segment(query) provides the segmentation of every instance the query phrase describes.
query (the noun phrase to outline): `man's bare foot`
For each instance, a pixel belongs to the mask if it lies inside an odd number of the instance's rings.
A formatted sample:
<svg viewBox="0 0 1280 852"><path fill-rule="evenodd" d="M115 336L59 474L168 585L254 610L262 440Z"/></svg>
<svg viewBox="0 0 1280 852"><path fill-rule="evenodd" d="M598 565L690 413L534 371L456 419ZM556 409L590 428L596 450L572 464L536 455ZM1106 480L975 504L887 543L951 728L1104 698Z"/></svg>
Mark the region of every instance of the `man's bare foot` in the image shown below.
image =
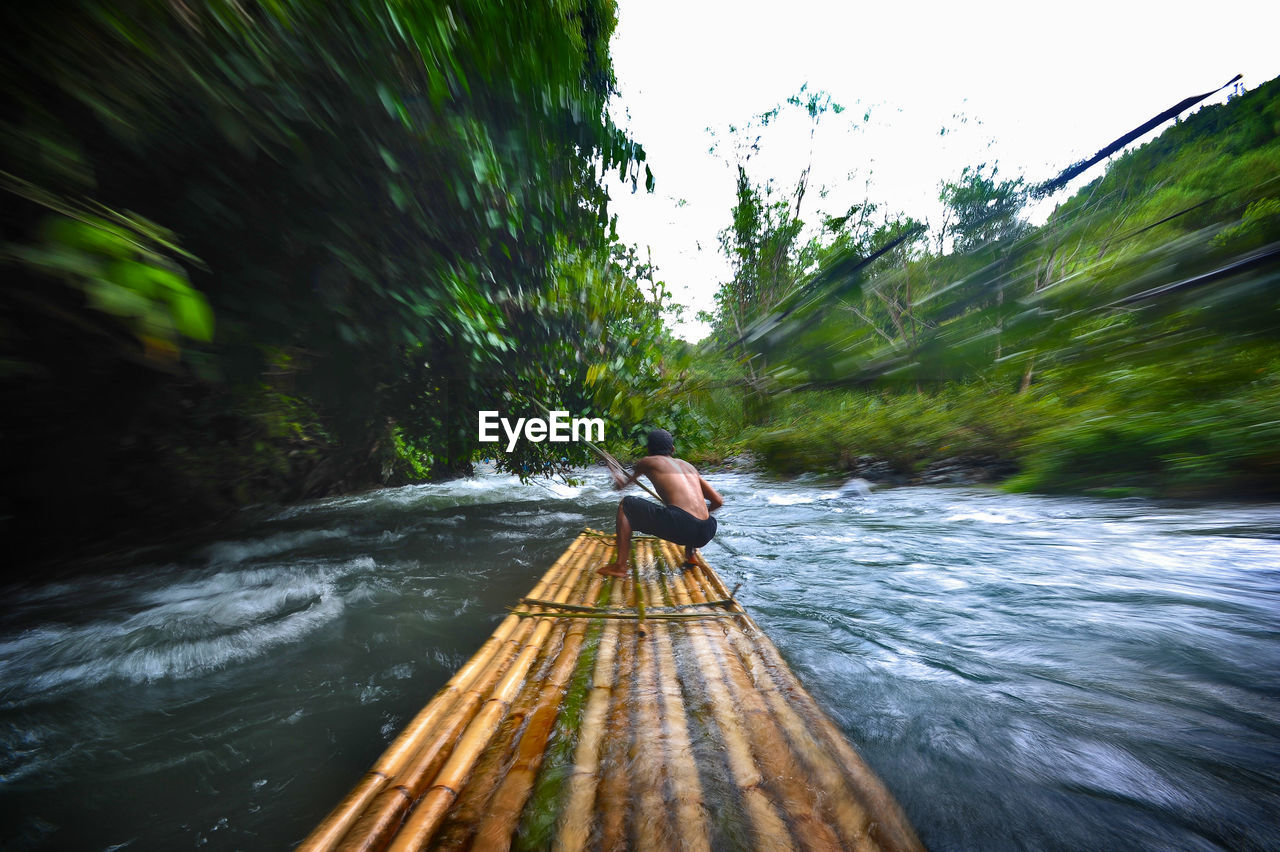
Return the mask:
<svg viewBox="0 0 1280 852"><path fill-rule="evenodd" d="M611 562L598 569L597 573L603 576L621 578L626 578L627 572L616 562Z"/></svg>
<svg viewBox="0 0 1280 852"><path fill-rule="evenodd" d="M697 551L693 548L686 548L685 553L685 560L681 567L687 569L697 567L697 564L695 558Z"/></svg>

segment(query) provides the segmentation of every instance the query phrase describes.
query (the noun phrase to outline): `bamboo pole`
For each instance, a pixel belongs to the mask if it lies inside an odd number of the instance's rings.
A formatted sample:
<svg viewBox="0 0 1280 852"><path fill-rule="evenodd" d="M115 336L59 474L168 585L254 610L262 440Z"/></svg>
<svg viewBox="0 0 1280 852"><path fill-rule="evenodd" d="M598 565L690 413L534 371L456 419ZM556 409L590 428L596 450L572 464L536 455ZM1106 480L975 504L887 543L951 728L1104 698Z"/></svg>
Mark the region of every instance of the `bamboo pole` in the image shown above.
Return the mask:
<svg viewBox="0 0 1280 852"><path fill-rule="evenodd" d="M633 725L629 763L634 777L634 821L631 847L662 852L673 849L674 832L664 800L666 781L666 760L665 735L659 700L654 643L639 641L636 653L635 695L636 717ZM642 595L646 590L642 585L638 591ZM643 555L636 553L637 564ZM636 637L644 635L639 629Z"/></svg>
<svg viewBox="0 0 1280 852"><path fill-rule="evenodd" d="M461 732L478 711L483 702L483 696L503 670L495 667L492 678L487 678L476 690L467 692L453 708L453 714L425 745L419 756L396 781L401 782L379 794L359 818L338 848L344 852L379 850L384 848L401 826L408 812L414 807L425 787L449 757Z"/></svg>
<svg viewBox="0 0 1280 852"><path fill-rule="evenodd" d="M629 614L633 611L624 608L566 604L556 604L543 600L523 597L519 603L539 606L554 610L560 610L568 612L593 613L607 614L611 613L622 614ZM647 609L647 613L653 613L707 607L732 607L736 602L731 599L715 599L704 602L685 605L663 606L654 606L650 604Z"/></svg>
<svg viewBox="0 0 1280 852"><path fill-rule="evenodd" d="M562 604L557 604L553 602L531 598L522 598L519 603L522 604L540 606L552 611L559 610L574 612L586 612L609 611L608 607L602 607L595 605L579 605L566 603Z"/></svg>
<svg viewBox="0 0 1280 852"><path fill-rule="evenodd" d="M715 662L723 672L733 703L746 719L752 748L761 765L768 767L767 784L777 791L777 800L786 813L793 828L793 834L802 848L816 852L839 852L843 847L835 831L818 813L814 794L785 737L738 657L729 651L726 642L713 643ZM689 571L683 577L690 596L696 601L705 595L704 588ZM738 632L732 626L725 634Z"/></svg>
<svg viewBox="0 0 1280 852"><path fill-rule="evenodd" d="M508 638L520 625L521 619L513 615L505 619L474 655L452 676L433 698L401 732L354 788L297 848L294 852L328 852L335 847L378 794L399 775L419 750L428 734L452 708L458 697L492 661ZM540 597L569 572L569 564L575 553L572 547L564 552L545 573L530 595Z"/></svg>
<svg viewBox="0 0 1280 852"><path fill-rule="evenodd" d="M730 643L746 670L750 672L754 686L769 706L774 717L785 732L816 782L816 786L826 793L826 805L832 812L833 820L846 846L851 848L861 843L861 836L873 820L864 806L857 800L847 777L825 744L821 743L812 726L795 709L777 685L776 679L779 673L763 659L755 642L744 633L734 631L729 635Z"/></svg>
<svg viewBox="0 0 1280 852"><path fill-rule="evenodd" d="M512 664L476 713L466 718L466 727L444 765L396 835L389 848L390 852L410 852L424 847L439 826L447 811L470 774L481 751L492 736L522 685L531 665L553 629L554 619L541 619ZM577 565L589 564L595 548L581 547L583 558ZM567 585L552 600L564 603L572 590Z"/></svg>
<svg viewBox="0 0 1280 852"><path fill-rule="evenodd" d="M432 849L438 852L454 852L470 848L477 826L508 769L511 759L511 751L519 740L537 697L537 691L525 688L519 694L476 762L470 778L461 790L432 841ZM553 634L531 670L529 682L544 680L548 669L561 649L560 639ZM556 633L563 634L569 625L562 625Z"/></svg>
<svg viewBox="0 0 1280 852"><path fill-rule="evenodd" d="M381 792L358 818L339 847L344 852L364 852L382 849L401 826L407 813L423 794L423 790L449 757L461 733L479 711L486 696L506 673L535 628L533 621L519 624L497 651L486 668L477 672L474 680L458 697L448 713L431 732L407 766L395 779L396 785ZM553 599L567 595L571 580L578 576L578 570L589 558L589 551L579 548L548 590L556 590Z"/></svg>
<svg viewBox="0 0 1280 852"><path fill-rule="evenodd" d="M732 712L733 699L716 659L710 624L695 622L689 626L689 634L703 676L711 710L724 745L726 761L754 835L757 848L779 850L794 849L789 829L763 790L764 778L757 766L741 723ZM672 587L678 603L693 603L688 584L674 583Z"/></svg>
<svg viewBox="0 0 1280 852"><path fill-rule="evenodd" d="M464 786L433 843L433 848L441 850L465 848L471 844L479 826L491 809L493 799L509 774L517 754L526 747L529 726L539 709L551 704L555 708L561 698L557 685L557 676L563 681L576 663L585 625L557 622L534 664L530 675L506 716L478 759L471 778ZM603 578L591 571L582 571L571 596L594 601ZM548 601L548 606L571 606ZM490 843L479 848L493 848Z"/></svg>
<svg viewBox="0 0 1280 852"><path fill-rule="evenodd" d="M510 848L512 836L521 812L531 793L537 773L542 764L548 739L560 710L564 690L578 663L588 624L583 622L569 625L561 654L539 691L540 699L528 717L528 722L516 749L510 769L482 815L475 836L474 849L504 852ZM596 575L588 599L600 593L603 579Z"/></svg>
<svg viewBox="0 0 1280 852"><path fill-rule="evenodd" d="M571 544L494 633L402 732L358 785L298 849L314 852L336 848L406 852L427 846L508 850L539 777L569 678L590 672L589 691L573 748L573 770L564 783L552 844L562 850L624 847L710 849L711 830L684 699L705 691L710 734L720 736L726 767L756 848L918 851L923 849L897 803L796 679L777 651L698 553L693 569L677 571L683 554L671 543L645 538L635 548L630 582L602 579L589 567L614 544L587 530ZM679 680L677 640L691 649L689 679ZM588 631L601 637L591 657L582 657ZM608 592L621 593L625 607L610 606Z"/></svg>
<svg viewBox="0 0 1280 852"><path fill-rule="evenodd" d="M609 468L625 475L625 471L620 462L609 453L588 439L582 438L581 441L598 454ZM661 502L661 498L642 482L637 479L636 483L655 498ZM545 404L538 400L534 400L535 404L539 406L547 416L551 417L551 412Z"/></svg>
<svg viewBox="0 0 1280 852"><path fill-rule="evenodd" d="M605 729L608 733L602 745L596 802L597 820L594 848L608 851L626 848L628 824L631 813L630 802L631 782L629 757L637 728L633 720L634 702L631 697L634 690L636 655L639 638L634 629L620 633L615 674L616 686L611 694Z"/></svg>
<svg viewBox="0 0 1280 852"><path fill-rule="evenodd" d="M754 639L750 644L766 671L773 674L775 694L774 708L782 708L777 716L787 725L795 725L794 720L806 719L808 724L802 726L816 742L817 748L811 754L823 755L836 764L854 801L851 809L848 802L833 801L831 806L842 816L838 826L847 843L856 845L858 836L864 831L879 847L889 852L921 852L924 848L898 803L800 683L770 639L750 618L746 616L741 623ZM696 568L690 570L719 594L727 594L723 582L699 554ZM820 778L829 776L827 767L816 770ZM769 687L758 684L768 701Z"/></svg>
<svg viewBox="0 0 1280 852"><path fill-rule="evenodd" d="M822 791L822 799L819 804L838 833L844 846L850 849L866 847L867 837L875 822L873 816L859 800L847 775L812 726L801 716L779 688L776 680L780 673L764 659L756 643L744 631L729 631L730 644L751 676L754 687L761 695L813 779L815 789Z"/></svg>
<svg viewBox="0 0 1280 852"><path fill-rule="evenodd" d="M700 551L695 553L692 570L706 588L713 590L724 599L733 599L733 595L729 591L717 573L711 569ZM668 547L668 553L678 553L674 547ZM683 553L679 558L683 561Z"/></svg>
<svg viewBox="0 0 1280 852"><path fill-rule="evenodd" d="M678 827L681 848L687 852L710 852L710 839L706 806L690 739L682 692L677 673L670 626L660 623L655 629L656 661L666 734L665 741L669 776L675 803L675 820ZM650 583L650 599L660 600L663 596L655 581Z"/></svg>
<svg viewBox="0 0 1280 852"><path fill-rule="evenodd" d="M513 614L523 618L555 619L566 620L604 620L641 622L638 612L607 612L589 613L571 612L549 613L539 613L514 610ZM739 619L744 617L746 613L730 612L661 612L646 614L645 620L673 621L696 620Z"/></svg>
<svg viewBox="0 0 1280 852"><path fill-rule="evenodd" d="M848 848L866 848L869 842L889 842L891 849L920 850L919 843L897 804L829 721L795 679L772 645L763 652L751 653L756 647L736 625L725 630L731 645L739 655L744 674L756 670L755 662L762 664L765 671L783 674L825 725L828 743L824 749L815 738L819 733L806 726L775 684L751 677L752 691L759 690L778 726L803 752L804 763L811 767L819 787L831 795L822 804L821 810L832 812L842 842ZM883 821L874 821L849 792L854 785L846 773L834 767L829 750L832 746L846 764L852 762L878 790L869 789L868 803L884 816ZM721 580L699 554L694 571L684 572L693 587L710 589L719 595L730 596ZM735 609L745 614L740 623L765 642L769 640L735 603ZM680 555L673 546L665 543L664 548L672 565L679 561ZM773 664L766 662L767 651L772 651ZM695 600L707 594L703 591Z"/></svg>
<svg viewBox="0 0 1280 852"><path fill-rule="evenodd" d="M569 778L565 805L559 818L553 848L559 852L575 852L585 847L589 835L590 815L597 787L601 743L605 733L603 722L614 687L614 666L616 661L619 631L619 623L611 621L605 625L593 675L593 688L582 721L573 771Z"/></svg>
<svg viewBox="0 0 1280 852"><path fill-rule="evenodd" d="M820 741L839 762L854 794L865 806L873 821L868 829L881 847L887 850L913 852L924 848L897 801L800 683L768 636L748 616L743 622L756 638L755 646L768 667L775 675L781 689L794 707L803 712ZM707 577L713 587L723 594L726 590L722 581L699 554L697 571Z"/></svg>
<svg viewBox="0 0 1280 852"><path fill-rule="evenodd" d="M471 776L446 814L431 843L431 848L437 852L459 852L472 846L477 828L510 763L510 752L526 724L531 707L526 706L526 696L522 692L477 760Z"/></svg>
<svg viewBox="0 0 1280 852"><path fill-rule="evenodd" d="M592 449L602 456L606 462L607 466L626 477L626 472L620 462L609 453L588 440L585 443ZM638 485L645 491L661 503L662 499L654 490L637 478L633 482Z"/></svg>
<svg viewBox="0 0 1280 852"><path fill-rule="evenodd" d="M536 776L534 786L519 818L513 844L522 850L545 849L551 846L568 787L586 708L593 690L593 676L599 656L604 629L604 623L589 624L579 661L571 675L557 714L555 730L559 737L553 735L542 758L543 766ZM604 583L609 597L616 593L621 584L616 579L609 579Z"/></svg>
<svg viewBox="0 0 1280 852"><path fill-rule="evenodd" d="M638 636L643 638L646 634L644 629L645 611L644 589L640 581L638 552L633 550L631 555L632 561L631 571L639 623Z"/></svg>
<svg viewBox="0 0 1280 852"><path fill-rule="evenodd" d="M839 762L855 794L864 803L873 820L869 832L880 847L888 852L922 852L924 847L896 800L840 731L799 682L769 638L757 629L758 637L756 646L781 682L780 687L794 707L808 718L819 740Z"/></svg>

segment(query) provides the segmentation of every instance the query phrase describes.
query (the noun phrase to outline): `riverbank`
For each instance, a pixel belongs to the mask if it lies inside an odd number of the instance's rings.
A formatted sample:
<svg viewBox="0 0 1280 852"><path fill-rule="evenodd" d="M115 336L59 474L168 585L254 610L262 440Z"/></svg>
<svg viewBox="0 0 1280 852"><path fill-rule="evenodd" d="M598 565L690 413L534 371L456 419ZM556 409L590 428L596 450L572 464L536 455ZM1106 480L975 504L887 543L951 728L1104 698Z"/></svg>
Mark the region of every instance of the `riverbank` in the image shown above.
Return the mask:
<svg viewBox="0 0 1280 852"><path fill-rule="evenodd" d="M1257 380L1215 386L1204 380L1176 396L1151 376L1136 372L1089 384L1058 382L1015 393L979 383L897 391L815 391L791 393L768 399L750 426L741 395L725 387L707 396L682 425L673 424L679 454L704 469L763 473L784 477L813 474L841 482L856 477L879 486L988 484L1023 492L1212 499L1280 497L1280 371L1250 369ZM462 475L470 468L429 468L416 462L415 449L391 426L353 450L333 441L298 401L275 394L254 418L242 417L214 439L192 428L175 440L146 442L147 453L81 442L48 476L34 476L10 496L22 495L31 510L0 521L12 545L8 574L41 574L56 563L198 532L251 506L357 494L375 488ZM607 445L621 457L639 450L614 441Z"/></svg>
<svg viewBox="0 0 1280 852"><path fill-rule="evenodd" d="M743 404L724 392L702 409L707 430L681 450L692 462L713 469L719 466L789 476L809 473L837 478L857 477L882 485L997 484L1011 491L1091 495L1187 498L1274 498L1280 493L1280 381L1264 370L1250 383L1214 389L1198 384L1182 395L1160 394L1146 375L1132 372L1069 392L1050 386L1016 393L985 385L946 385L919 391L894 392L814 391L789 394L773 400L757 424L746 426Z"/></svg>
<svg viewBox="0 0 1280 852"><path fill-rule="evenodd" d="M815 475L821 478L830 478L833 484L841 484L853 480L862 480L872 487L904 487L938 485L988 485L1001 483L1017 472L1008 461L995 458L951 457L932 462L919 471L906 473L897 470L886 460L867 455L854 458L850 465L837 471L804 470L798 475ZM688 459L708 475L732 473L770 475L779 475L769 470L759 457L750 452L718 459L695 455ZM784 474L783 479L791 478Z"/></svg>

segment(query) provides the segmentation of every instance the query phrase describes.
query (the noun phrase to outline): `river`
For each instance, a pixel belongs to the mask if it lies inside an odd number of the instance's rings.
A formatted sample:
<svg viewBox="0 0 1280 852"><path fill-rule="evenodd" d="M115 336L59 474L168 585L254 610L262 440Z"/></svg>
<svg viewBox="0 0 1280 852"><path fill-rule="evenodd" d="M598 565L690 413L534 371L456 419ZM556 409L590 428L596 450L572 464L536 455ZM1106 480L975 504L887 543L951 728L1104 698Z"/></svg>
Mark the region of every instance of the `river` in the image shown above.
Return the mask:
<svg viewBox="0 0 1280 852"><path fill-rule="evenodd" d="M933 850L1280 850L1280 506L1008 495L980 488L901 488L845 498L821 482L732 473L709 476L726 498L719 537L703 551L799 675L894 793ZM406 722L484 639L584 525L611 530L616 499L601 471L587 471L581 484L532 483L497 475L248 512L214 536L103 559L93 571L5 589L0 634L0 849L288 850L338 801Z"/></svg>

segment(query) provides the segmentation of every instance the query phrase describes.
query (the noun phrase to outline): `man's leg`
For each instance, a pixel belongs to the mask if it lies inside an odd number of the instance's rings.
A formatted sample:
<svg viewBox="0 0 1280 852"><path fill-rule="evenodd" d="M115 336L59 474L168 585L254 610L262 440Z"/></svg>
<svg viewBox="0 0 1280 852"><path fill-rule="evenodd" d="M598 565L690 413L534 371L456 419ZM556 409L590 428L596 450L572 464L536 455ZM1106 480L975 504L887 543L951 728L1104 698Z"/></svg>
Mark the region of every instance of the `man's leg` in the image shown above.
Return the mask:
<svg viewBox="0 0 1280 852"><path fill-rule="evenodd" d="M620 501L617 512L616 523L616 557L614 561L607 564L598 570L601 575L615 577L626 577L629 564L629 555L632 533L632 527Z"/></svg>
<svg viewBox="0 0 1280 852"><path fill-rule="evenodd" d="M718 525L713 516L702 522L702 528L699 535L695 540L703 541L704 545L714 538ZM690 545L685 545L685 560L681 568L689 568L696 567L695 557L698 551L697 547Z"/></svg>

